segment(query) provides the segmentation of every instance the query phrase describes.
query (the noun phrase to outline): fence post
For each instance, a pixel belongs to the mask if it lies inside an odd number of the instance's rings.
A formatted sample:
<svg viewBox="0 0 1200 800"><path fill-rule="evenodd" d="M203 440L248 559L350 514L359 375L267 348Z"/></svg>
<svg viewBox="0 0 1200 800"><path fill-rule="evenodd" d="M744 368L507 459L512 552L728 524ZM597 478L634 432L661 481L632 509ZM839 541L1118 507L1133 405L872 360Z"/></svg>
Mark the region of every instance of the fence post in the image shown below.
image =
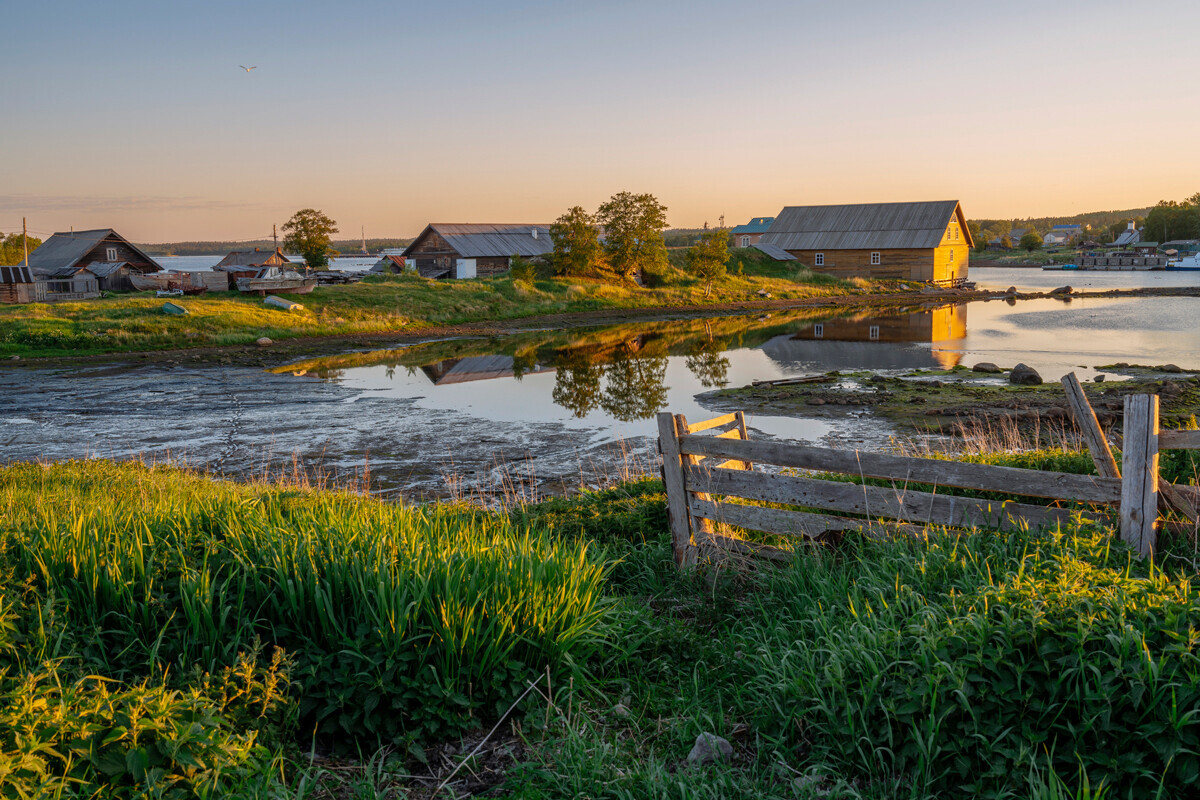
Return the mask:
<svg viewBox="0 0 1200 800"><path fill-rule="evenodd" d="M688 510L681 455L678 440L679 434L676 416L668 412L657 413L660 449L663 460L663 476L674 559L678 567L682 568L694 565L696 560L695 548L691 545L690 515Z"/></svg>
<svg viewBox="0 0 1200 800"><path fill-rule="evenodd" d="M1155 395L1126 395L1124 402L1124 429L1122 447L1122 494L1120 510L1120 533L1122 540L1135 547L1142 556L1152 555L1157 546L1155 528L1158 504L1158 446L1159 398Z"/></svg>
<svg viewBox="0 0 1200 800"><path fill-rule="evenodd" d="M1075 421L1081 432L1093 459L1099 476L1109 478L1120 478L1121 474L1093 409L1088 400L1080 383L1074 373L1069 373L1061 378L1065 391L1068 403Z"/></svg>

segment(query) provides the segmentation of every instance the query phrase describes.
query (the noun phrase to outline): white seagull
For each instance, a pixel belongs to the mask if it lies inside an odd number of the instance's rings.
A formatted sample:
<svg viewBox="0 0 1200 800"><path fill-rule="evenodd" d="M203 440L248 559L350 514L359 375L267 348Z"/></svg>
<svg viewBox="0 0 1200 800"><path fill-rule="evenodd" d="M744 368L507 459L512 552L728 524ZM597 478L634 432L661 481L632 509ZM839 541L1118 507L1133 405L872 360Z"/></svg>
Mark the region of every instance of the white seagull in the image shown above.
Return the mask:
<svg viewBox="0 0 1200 800"><path fill-rule="evenodd" d="M249 72L252 70L257 68L257 65L248 67L241 65L238 66L247 72Z"/></svg>

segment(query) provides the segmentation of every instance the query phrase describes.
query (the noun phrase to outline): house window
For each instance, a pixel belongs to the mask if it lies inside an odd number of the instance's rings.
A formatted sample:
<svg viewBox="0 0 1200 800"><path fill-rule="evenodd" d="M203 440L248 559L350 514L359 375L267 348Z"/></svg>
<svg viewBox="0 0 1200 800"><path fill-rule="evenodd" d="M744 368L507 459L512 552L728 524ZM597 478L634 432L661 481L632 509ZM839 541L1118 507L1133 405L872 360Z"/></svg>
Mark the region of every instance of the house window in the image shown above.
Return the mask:
<svg viewBox="0 0 1200 800"><path fill-rule="evenodd" d="M813 333L815 338L823 338L824 329L823 328L823 324L818 324L813 325Z"/></svg>
<svg viewBox="0 0 1200 800"><path fill-rule="evenodd" d="M881 252L872 252L870 257L870 261L871 265L881 265Z"/></svg>
<svg viewBox="0 0 1200 800"><path fill-rule="evenodd" d="M741 240L741 247L748 247L750 244L750 236L743 236Z"/></svg>
<svg viewBox="0 0 1200 800"><path fill-rule="evenodd" d="M814 258L814 262L815 266L824 266L824 253L816 253Z"/></svg>
<svg viewBox="0 0 1200 800"><path fill-rule="evenodd" d="M118 260L118 252L117 248L113 247L107 247L106 250L106 260L109 262L114 262Z"/></svg>
<svg viewBox="0 0 1200 800"><path fill-rule="evenodd" d="M949 253L949 261L950 263L954 263L955 259L955 252L952 248Z"/></svg>
<svg viewBox="0 0 1200 800"><path fill-rule="evenodd" d="M869 340L878 340L880 336L880 327L877 325L873 325L869 327Z"/></svg>

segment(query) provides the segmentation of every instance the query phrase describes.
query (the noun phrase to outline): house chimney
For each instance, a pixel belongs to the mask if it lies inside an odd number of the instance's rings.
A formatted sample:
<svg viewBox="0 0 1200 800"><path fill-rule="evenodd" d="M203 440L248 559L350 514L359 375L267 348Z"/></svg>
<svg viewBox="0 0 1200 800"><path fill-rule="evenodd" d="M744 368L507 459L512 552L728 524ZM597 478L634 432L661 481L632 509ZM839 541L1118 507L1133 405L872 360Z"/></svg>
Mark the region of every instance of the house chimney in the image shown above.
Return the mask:
<svg viewBox="0 0 1200 800"><path fill-rule="evenodd" d="M538 229L535 227L531 229L531 234L534 239L538 239Z"/></svg>
<svg viewBox="0 0 1200 800"><path fill-rule="evenodd" d="M1132 231L1136 230L1136 226L1134 221L1129 221L1127 224L1127 230Z"/></svg>

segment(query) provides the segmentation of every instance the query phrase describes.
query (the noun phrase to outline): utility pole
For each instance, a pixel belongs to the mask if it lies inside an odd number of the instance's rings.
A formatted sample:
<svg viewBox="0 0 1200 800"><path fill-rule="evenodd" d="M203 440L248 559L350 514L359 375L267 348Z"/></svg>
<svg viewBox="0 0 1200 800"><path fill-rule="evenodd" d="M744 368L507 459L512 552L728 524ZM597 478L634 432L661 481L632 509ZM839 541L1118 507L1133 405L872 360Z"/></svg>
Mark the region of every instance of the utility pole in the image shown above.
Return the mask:
<svg viewBox="0 0 1200 800"><path fill-rule="evenodd" d="M24 266L28 268L28 243L26 217L23 217L22 222L23 229L22 232L22 239L24 250Z"/></svg>
<svg viewBox="0 0 1200 800"><path fill-rule="evenodd" d="M273 224L273 234L272 234L274 242L275 249L278 250L278 239L276 226L277 225Z"/></svg>

